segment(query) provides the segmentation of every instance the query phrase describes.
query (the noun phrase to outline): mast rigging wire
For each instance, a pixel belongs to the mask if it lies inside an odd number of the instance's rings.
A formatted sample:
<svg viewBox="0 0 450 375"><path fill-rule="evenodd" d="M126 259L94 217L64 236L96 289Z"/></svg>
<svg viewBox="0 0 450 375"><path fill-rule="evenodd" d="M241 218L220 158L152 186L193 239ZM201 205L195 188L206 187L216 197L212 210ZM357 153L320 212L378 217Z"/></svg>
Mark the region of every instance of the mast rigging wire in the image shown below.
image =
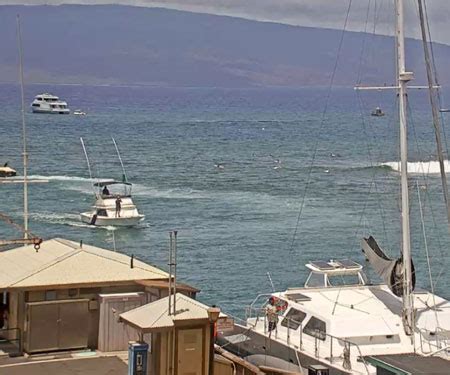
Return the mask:
<svg viewBox="0 0 450 375"><path fill-rule="evenodd" d="M331 95L331 91L334 84L335 77L338 65L343 44L344 38L348 23L350 11L352 4L353 0L349 0L348 3L345 20L341 34L337 53L331 77L326 96L324 109L321 115L321 119L319 129L320 134L325 124L325 116L328 110L329 103ZM320 139L316 139L314 146L313 156L312 157L308 172L307 179L299 210L293 235L289 251L292 252L296 238L303 210L305 205L306 197L309 187L311 183L312 172L313 168L317 155L319 140Z"/></svg>

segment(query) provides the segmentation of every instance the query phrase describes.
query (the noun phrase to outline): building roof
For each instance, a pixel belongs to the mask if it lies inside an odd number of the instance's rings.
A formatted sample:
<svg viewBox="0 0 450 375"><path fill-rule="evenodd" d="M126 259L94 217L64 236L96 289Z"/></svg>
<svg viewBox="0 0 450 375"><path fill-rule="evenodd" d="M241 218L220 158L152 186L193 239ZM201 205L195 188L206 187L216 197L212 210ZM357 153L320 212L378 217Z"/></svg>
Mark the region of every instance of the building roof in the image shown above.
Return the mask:
<svg viewBox="0 0 450 375"><path fill-rule="evenodd" d="M169 296L124 313L120 315L121 320L138 329L145 333L174 327L177 322L197 320L208 320L208 306L201 303L180 293L176 293L176 315L169 315L168 303ZM221 312L221 317L226 317Z"/></svg>
<svg viewBox="0 0 450 375"><path fill-rule="evenodd" d="M155 279L167 279L169 274L155 267L138 260L133 259L133 268L131 268L131 257L120 253L84 244L81 247L79 243L63 239L56 238L42 242L38 253L31 245L0 252L0 290L19 288L24 289L57 286L87 284L91 285L118 282Z"/></svg>
<svg viewBox="0 0 450 375"><path fill-rule="evenodd" d="M450 361L444 359L439 357L425 357L414 354L398 354L396 355L384 355L365 357L366 360L378 367L390 370L400 374L423 375L443 375L449 373Z"/></svg>
<svg viewBox="0 0 450 375"><path fill-rule="evenodd" d="M168 289L169 285L169 281L168 279L164 280L158 280L140 280L135 282L146 287L151 287L159 289ZM199 293L200 289L196 288L184 283L181 283L177 281L176 287L178 291L186 292L191 293Z"/></svg>

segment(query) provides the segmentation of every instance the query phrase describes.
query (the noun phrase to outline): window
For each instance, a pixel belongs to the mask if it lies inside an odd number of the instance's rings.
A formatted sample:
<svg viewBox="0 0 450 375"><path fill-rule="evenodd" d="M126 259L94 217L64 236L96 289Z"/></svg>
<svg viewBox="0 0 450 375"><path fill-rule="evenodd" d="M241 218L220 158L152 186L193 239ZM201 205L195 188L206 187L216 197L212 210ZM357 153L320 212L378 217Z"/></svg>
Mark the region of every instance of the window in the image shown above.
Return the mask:
<svg viewBox="0 0 450 375"><path fill-rule="evenodd" d="M328 284L331 286L335 286L356 285L361 285L361 282L357 274L353 275L350 275L328 276Z"/></svg>
<svg viewBox="0 0 450 375"><path fill-rule="evenodd" d="M38 103L33 103L32 106L35 107L40 107L40 104Z"/></svg>
<svg viewBox="0 0 450 375"><path fill-rule="evenodd" d="M98 209L97 211L97 215L100 216L102 216L107 217L107 213L106 209Z"/></svg>
<svg viewBox="0 0 450 375"><path fill-rule="evenodd" d="M287 327L291 329L297 330L300 325L304 319L305 319L306 315L304 312L291 308L288 312L283 320L282 319L281 325L285 327Z"/></svg>
<svg viewBox="0 0 450 375"><path fill-rule="evenodd" d="M311 272L306 283L306 287L323 287L324 285L324 274L319 273Z"/></svg>
<svg viewBox="0 0 450 375"><path fill-rule="evenodd" d="M37 99L38 101L42 101L43 100L42 97L38 97Z"/></svg>
<svg viewBox="0 0 450 375"><path fill-rule="evenodd" d="M47 301L56 300L56 290L49 290L45 291L45 300Z"/></svg>
<svg viewBox="0 0 450 375"><path fill-rule="evenodd" d="M318 338L321 340L325 341L326 337L326 323L318 318L312 317L311 318L304 328L303 331L304 333Z"/></svg>

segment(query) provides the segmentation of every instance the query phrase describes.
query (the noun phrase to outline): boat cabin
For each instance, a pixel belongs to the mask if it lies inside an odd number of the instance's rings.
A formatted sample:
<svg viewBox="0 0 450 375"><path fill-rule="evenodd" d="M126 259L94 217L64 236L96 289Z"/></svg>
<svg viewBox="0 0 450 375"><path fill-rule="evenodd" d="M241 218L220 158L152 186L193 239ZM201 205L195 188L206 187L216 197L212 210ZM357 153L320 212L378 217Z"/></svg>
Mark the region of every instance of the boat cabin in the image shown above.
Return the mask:
<svg viewBox="0 0 450 375"><path fill-rule="evenodd" d="M97 198L101 198L105 199L112 198L116 198L117 196L124 197L131 197L132 185L131 183L125 181L109 180L105 180L103 181L99 181L93 184L97 191Z"/></svg>
<svg viewBox="0 0 450 375"><path fill-rule="evenodd" d="M360 264L346 258L345 260L316 261L306 264L306 267L311 271L305 283L305 288L330 287L339 287L351 285L353 286L358 285L367 285L367 278L363 271L363 266Z"/></svg>

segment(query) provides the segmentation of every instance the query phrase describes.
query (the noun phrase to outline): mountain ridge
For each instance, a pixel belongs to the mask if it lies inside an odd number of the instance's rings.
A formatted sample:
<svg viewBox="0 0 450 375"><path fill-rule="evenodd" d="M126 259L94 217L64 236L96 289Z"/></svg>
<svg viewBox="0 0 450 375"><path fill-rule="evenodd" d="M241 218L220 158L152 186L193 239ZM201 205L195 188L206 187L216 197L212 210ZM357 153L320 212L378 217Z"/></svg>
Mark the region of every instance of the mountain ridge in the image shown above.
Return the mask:
<svg viewBox="0 0 450 375"><path fill-rule="evenodd" d="M157 8L145 8L117 5L102 5L16 6L0 6L0 29L4 47L0 59L0 82L16 82L17 61L15 19L17 13L21 14L23 35L26 81L30 83L111 84L149 85L153 86L242 87L279 86L283 87L322 86L329 84L335 61L341 33L337 30L294 26L265 21L254 21L243 18ZM351 86L358 82L381 85L380 77L394 77L394 38L357 32L346 32L334 84L341 86ZM420 82L425 83L421 42L409 39L407 43L409 62L408 68L416 72ZM435 43L436 61L443 85L450 83L450 74L441 69L450 58L450 46ZM371 47L365 51L362 66L360 56L364 40L370 39Z"/></svg>

